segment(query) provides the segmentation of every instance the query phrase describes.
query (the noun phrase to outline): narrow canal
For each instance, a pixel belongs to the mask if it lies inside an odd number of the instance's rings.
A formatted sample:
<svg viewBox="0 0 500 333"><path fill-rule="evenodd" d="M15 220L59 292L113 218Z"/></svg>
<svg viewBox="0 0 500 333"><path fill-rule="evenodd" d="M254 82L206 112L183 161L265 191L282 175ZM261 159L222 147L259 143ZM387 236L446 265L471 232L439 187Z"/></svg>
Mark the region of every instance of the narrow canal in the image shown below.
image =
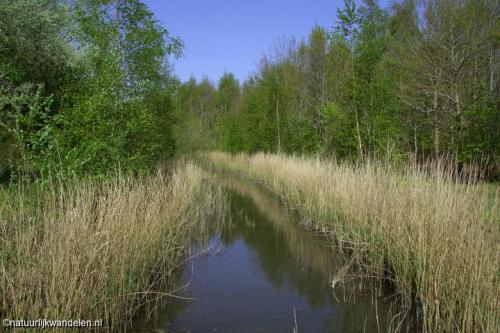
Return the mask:
<svg viewBox="0 0 500 333"><path fill-rule="evenodd" d="M333 250L326 237L308 230L301 224L298 217L283 206L278 198L261 187L236 177L226 176L219 179L230 191L231 220L221 233L212 235L208 246L194 248L193 253L201 253L186 263L179 284L189 284L182 296L193 299L172 302L152 319L138 322L134 327L134 332L227 332L231 333L262 332L386 332L399 326L401 320L393 320L398 311L389 288L376 281L364 281L346 276L332 288L332 282L346 264L344 258ZM399 331L413 331L405 320Z"/></svg>

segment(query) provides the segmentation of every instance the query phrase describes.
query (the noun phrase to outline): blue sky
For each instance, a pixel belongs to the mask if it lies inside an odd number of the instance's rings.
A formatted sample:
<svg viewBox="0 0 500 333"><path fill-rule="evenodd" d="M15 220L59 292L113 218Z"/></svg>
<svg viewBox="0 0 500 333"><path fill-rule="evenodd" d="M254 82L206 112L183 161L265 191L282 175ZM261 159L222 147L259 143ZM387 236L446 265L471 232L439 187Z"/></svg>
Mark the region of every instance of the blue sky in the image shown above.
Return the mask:
<svg viewBox="0 0 500 333"><path fill-rule="evenodd" d="M337 7L344 5L342 0L188 0L143 0L172 35L180 37L185 43L184 58L175 61L175 72L182 81L186 80L192 75L198 79L206 76L215 81L226 71L234 73L239 80L247 79L249 73L255 70L259 60L264 53L269 53L275 41L283 37L294 37L298 39L306 36L315 24L330 28L335 24Z"/></svg>

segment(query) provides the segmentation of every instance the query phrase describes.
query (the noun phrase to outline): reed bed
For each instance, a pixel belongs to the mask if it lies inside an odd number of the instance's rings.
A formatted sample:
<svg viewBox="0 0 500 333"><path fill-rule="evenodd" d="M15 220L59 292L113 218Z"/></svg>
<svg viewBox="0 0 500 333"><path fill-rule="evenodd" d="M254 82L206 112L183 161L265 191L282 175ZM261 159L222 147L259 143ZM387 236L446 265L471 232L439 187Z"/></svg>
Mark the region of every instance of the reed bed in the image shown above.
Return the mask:
<svg viewBox="0 0 500 333"><path fill-rule="evenodd" d="M181 264L193 234L200 235L211 215L220 215L222 199L220 189L205 182L201 169L191 162L185 161L176 165L168 172L159 170L155 175L144 177L131 177L119 176L103 181L88 180L61 181L55 180L40 184L21 185L2 191L0 205L0 276L1 300L0 317L25 320L41 318L56 319L103 319L105 330L116 330L129 321L140 306L172 295L167 293L177 267Z"/></svg>
<svg viewBox="0 0 500 333"><path fill-rule="evenodd" d="M213 152L202 156L216 168L238 173L261 182L283 197L286 202L299 210L303 217L334 238L335 242L366 267L367 273L375 273L392 281L403 303L417 306L422 332L497 332L500 322L499 255L500 251L499 193L498 186L486 186L479 184L474 176L457 181L454 171L437 162L431 167L423 168L416 164L396 168L386 163L370 161L357 165L326 160L260 153L254 155L240 154L235 155Z"/></svg>

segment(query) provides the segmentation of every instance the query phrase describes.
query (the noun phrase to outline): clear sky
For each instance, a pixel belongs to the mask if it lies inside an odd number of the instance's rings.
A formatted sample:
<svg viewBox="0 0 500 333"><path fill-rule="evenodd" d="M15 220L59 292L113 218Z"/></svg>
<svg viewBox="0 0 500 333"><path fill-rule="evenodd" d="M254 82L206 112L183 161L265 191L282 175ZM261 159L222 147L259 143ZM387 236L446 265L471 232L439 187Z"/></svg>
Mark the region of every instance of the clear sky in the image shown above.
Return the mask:
<svg viewBox="0 0 500 333"><path fill-rule="evenodd" d="M315 24L330 28L336 23L336 8L343 5L343 0L154 0L143 0L172 35L180 37L185 45L183 58L174 62L175 72L182 81L186 80L192 75L198 79L207 76L216 82L225 71L233 72L239 80L247 79L249 73L255 70L262 55L269 52L275 41L283 37L293 37L300 39L306 36Z"/></svg>

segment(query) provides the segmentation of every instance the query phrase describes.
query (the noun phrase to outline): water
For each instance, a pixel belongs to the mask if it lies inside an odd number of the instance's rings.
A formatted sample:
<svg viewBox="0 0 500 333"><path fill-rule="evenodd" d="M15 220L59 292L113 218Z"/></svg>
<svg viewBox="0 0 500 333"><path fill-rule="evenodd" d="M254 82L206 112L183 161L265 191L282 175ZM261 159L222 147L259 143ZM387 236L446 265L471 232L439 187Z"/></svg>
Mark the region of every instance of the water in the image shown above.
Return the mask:
<svg viewBox="0 0 500 333"><path fill-rule="evenodd" d="M203 253L186 263L179 284L190 284L182 295L195 299L172 302L152 319L136 321L133 332L231 332L386 332L395 313L395 304L389 289L379 282L369 282L358 279L348 279L338 283L332 289L332 280L345 264L345 260L340 254L332 250L326 238L310 231L300 224L299 218L286 210L277 198L260 187L236 178L225 177L218 180L231 189L231 222L223 232L212 236L207 251L199 247L194 248L194 253ZM401 330L410 330L406 322ZM392 329L396 323L392 321Z"/></svg>

